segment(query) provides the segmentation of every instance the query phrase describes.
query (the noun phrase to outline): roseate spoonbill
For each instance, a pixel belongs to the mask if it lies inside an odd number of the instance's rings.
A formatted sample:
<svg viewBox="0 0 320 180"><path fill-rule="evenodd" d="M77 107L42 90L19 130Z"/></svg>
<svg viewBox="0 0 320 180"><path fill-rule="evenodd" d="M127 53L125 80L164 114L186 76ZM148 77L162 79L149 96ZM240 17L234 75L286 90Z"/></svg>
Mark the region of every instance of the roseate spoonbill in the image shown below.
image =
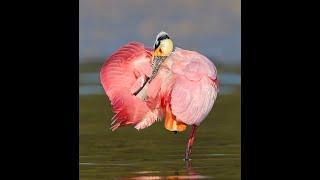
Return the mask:
<svg viewBox="0 0 320 180"><path fill-rule="evenodd" d="M189 160L197 128L209 113L212 108L218 93L218 84L216 67L209 59L197 52L182 49L174 46L173 42L165 32L160 32L157 36L153 48L146 48L142 43L136 42L132 42L125 45L119 49L108 58L101 69L100 75L100 79L104 89L112 105L112 110L115 114L112 119L111 128L113 131L122 126L132 125L139 130L143 129L151 125L157 121L164 119L164 124L166 129L175 133L185 131L187 126L191 124L192 128L187 144L185 156L185 160Z"/></svg>

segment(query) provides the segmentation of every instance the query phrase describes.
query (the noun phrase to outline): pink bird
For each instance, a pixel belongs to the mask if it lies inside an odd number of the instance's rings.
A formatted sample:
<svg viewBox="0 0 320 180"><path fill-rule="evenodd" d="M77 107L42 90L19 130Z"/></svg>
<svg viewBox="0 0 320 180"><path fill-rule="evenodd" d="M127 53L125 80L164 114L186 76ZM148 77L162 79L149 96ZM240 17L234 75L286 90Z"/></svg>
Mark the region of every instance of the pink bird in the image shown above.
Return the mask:
<svg viewBox="0 0 320 180"><path fill-rule="evenodd" d="M212 62L206 57L197 52L185 50L174 46L173 42L165 32L160 32L157 37L153 48L146 48L142 43L136 42L132 42L125 45L119 49L107 59L101 70L100 75L101 82L106 93L112 105L112 110L115 114L112 119L111 128L113 131L122 126L132 125L138 130L148 127L157 121L164 120L165 128L176 133L181 132L186 130L187 125L192 126L192 130L188 140L185 156L185 161L190 159L192 145L193 145L197 128L206 117L211 110L216 99L218 91L218 81L216 68Z"/></svg>

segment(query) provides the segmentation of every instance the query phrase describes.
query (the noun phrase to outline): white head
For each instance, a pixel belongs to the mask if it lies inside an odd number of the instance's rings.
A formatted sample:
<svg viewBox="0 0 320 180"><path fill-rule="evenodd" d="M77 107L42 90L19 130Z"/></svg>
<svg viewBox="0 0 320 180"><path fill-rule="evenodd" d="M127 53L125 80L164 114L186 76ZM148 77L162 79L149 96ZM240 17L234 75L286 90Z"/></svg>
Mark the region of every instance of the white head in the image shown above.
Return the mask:
<svg viewBox="0 0 320 180"><path fill-rule="evenodd" d="M162 31L157 35L154 45L154 55L157 56L169 56L172 52L174 47L173 42L170 38L166 32Z"/></svg>

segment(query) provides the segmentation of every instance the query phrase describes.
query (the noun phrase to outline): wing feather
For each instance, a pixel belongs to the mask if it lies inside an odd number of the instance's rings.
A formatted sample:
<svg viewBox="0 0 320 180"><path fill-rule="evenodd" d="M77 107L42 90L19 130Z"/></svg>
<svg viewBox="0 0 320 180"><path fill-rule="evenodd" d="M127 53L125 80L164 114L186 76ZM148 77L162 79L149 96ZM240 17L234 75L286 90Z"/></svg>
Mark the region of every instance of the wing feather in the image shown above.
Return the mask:
<svg viewBox="0 0 320 180"><path fill-rule="evenodd" d="M170 102L172 113L176 116L177 120L190 125L194 124L199 125L205 118L211 110L217 96L218 91L218 87L216 83L217 76L216 73L216 69L213 63L205 57L197 52L184 50L179 48L177 48L175 52L166 60L168 61L172 61L170 68L173 73L174 78L171 78L174 80L173 85L171 91L171 98Z"/></svg>
<svg viewBox="0 0 320 180"><path fill-rule="evenodd" d="M110 101L111 101L112 109L115 114L113 118L112 126L112 130L114 130L121 126L128 125L134 125L146 118L146 114L148 118L148 123L151 122L150 117L148 117L148 114L151 110L146 103L140 100L136 97L133 94L134 89L137 89L141 87L143 83L141 83L142 80L151 75L151 60L152 56L150 50L145 48L143 44L136 42L132 42L122 47L107 59L100 71L100 79L104 89Z"/></svg>

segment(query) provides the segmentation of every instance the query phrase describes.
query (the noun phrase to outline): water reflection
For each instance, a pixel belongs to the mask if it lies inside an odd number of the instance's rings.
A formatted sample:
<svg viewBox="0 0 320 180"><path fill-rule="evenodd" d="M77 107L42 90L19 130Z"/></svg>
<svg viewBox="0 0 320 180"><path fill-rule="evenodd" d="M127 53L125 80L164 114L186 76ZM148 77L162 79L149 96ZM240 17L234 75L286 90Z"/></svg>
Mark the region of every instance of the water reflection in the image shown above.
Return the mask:
<svg viewBox="0 0 320 180"><path fill-rule="evenodd" d="M163 179L174 180L187 179L191 180L200 179L204 179L213 178L209 176L203 176L196 172L192 167L191 161L187 161L189 162L185 162L185 166L183 170L175 170L172 175L162 176L158 175L156 175L162 173L159 171L140 171L135 173L137 174L141 174L138 176L121 178L117 179L119 180L158 180Z"/></svg>

